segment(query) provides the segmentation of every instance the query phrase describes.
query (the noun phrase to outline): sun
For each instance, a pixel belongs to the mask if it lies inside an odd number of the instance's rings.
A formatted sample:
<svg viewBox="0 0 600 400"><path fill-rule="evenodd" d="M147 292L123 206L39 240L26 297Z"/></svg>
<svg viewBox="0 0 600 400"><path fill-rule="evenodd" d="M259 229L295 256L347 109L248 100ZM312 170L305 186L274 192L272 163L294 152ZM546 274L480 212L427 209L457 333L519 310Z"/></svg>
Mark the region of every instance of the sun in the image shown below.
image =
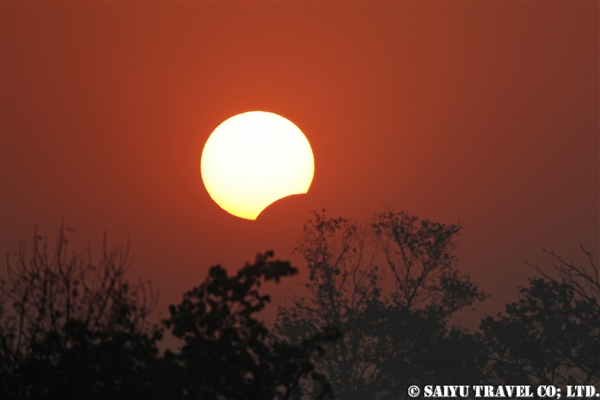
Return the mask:
<svg viewBox="0 0 600 400"><path fill-rule="evenodd" d="M224 121L212 132L203 149L200 165L202 179L211 198L222 208L231 214L238 217L253 220L268 206L279 199L290 195L307 193L314 175L314 156L309 142L301 130L293 123L284 117L270 112L252 111L236 115Z"/></svg>

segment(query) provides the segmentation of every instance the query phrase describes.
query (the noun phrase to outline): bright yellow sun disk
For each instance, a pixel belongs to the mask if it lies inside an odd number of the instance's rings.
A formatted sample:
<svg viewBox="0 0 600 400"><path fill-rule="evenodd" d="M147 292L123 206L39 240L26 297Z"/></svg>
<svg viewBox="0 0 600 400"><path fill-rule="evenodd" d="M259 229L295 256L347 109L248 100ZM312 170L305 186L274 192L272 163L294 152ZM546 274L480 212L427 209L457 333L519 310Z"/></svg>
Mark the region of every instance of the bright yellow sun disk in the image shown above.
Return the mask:
<svg viewBox="0 0 600 400"><path fill-rule="evenodd" d="M290 195L307 193L314 174L314 158L309 142L299 128L290 121L274 113L254 111L236 115L223 122L212 132L203 149L201 160L201 173L203 181L210 196L219 206L235 216L253 220L268 206L277 200Z"/></svg>

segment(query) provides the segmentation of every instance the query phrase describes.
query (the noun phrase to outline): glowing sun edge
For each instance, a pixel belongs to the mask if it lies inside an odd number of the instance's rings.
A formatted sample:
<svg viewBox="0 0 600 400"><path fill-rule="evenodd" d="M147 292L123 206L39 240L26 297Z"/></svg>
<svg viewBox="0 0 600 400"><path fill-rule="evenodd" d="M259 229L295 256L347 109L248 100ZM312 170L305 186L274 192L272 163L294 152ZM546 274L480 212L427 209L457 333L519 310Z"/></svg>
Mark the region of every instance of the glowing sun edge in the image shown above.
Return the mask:
<svg viewBox="0 0 600 400"><path fill-rule="evenodd" d="M310 144L305 136L297 126L285 118L273 113L261 111L252 111L233 116L222 123L212 132L203 149L200 166L202 179L211 198L224 210L238 217L253 220L266 208L275 201L291 195L307 193L314 175L314 158Z"/></svg>

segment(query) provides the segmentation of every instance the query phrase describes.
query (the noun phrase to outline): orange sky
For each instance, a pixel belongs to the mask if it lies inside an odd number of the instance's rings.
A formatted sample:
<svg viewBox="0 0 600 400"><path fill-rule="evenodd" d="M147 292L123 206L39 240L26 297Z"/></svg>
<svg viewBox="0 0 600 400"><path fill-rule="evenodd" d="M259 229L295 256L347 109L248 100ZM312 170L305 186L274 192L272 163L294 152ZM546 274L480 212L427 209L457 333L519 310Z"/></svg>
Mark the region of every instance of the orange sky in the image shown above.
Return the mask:
<svg viewBox="0 0 600 400"><path fill-rule="evenodd" d="M328 3L2 2L2 254L16 249L19 237L30 242L34 226L53 238L62 220L77 229L76 238L85 244L89 237L98 256L104 230L113 243L124 243L130 233L135 260L133 274L151 278L161 291L161 311L204 278L209 266L218 262L237 269L258 252L273 248L279 257L288 258L311 211L326 208L329 215L351 217L365 222L376 212L391 208L408 210L424 218L463 225L458 248L460 266L492 297L479 307L480 312L498 312L531 273L522 260L547 262L539 246L552 247L568 258L581 261L578 242L599 254L599 3L593 2L466 2ZM200 179L199 162L203 145L214 128L231 115L250 110L272 111L292 120L311 141L317 170L309 194L278 202L255 222L236 218L221 210L209 197Z"/></svg>

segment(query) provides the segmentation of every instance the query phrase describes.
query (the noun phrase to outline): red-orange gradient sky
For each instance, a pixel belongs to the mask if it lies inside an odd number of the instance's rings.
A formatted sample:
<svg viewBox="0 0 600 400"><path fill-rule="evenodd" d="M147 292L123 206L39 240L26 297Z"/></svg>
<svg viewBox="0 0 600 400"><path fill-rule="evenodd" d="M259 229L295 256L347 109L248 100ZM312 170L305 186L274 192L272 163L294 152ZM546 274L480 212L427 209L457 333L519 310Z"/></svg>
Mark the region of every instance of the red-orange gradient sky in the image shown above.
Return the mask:
<svg viewBox="0 0 600 400"><path fill-rule="evenodd" d="M325 208L331 216L347 216L365 222L385 208L403 209L433 220L464 225L457 249L461 267L491 296L478 310L498 312L532 273L522 260L547 262L539 246L552 247L568 258L581 261L578 242L593 250L597 261L599 244L599 2L461 2L333 3L2 2L2 256L16 249L20 237L30 244L34 226L52 239L64 216L66 225L76 227L76 244L90 242L98 257L104 230L112 243L125 243L130 233L135 263L131 274L153 279L162 294L161 310L203 279L209 266L218 262L235 269L261 251L273 248L279 257L288 258L311 211ZM231 115L250 110L272 111L289 119L302 129L314 148L316 172L309 194L277 203L255 222L235 218L220 209L209 197L200 179L199 162L203 145L214 128Z"/></svg>

